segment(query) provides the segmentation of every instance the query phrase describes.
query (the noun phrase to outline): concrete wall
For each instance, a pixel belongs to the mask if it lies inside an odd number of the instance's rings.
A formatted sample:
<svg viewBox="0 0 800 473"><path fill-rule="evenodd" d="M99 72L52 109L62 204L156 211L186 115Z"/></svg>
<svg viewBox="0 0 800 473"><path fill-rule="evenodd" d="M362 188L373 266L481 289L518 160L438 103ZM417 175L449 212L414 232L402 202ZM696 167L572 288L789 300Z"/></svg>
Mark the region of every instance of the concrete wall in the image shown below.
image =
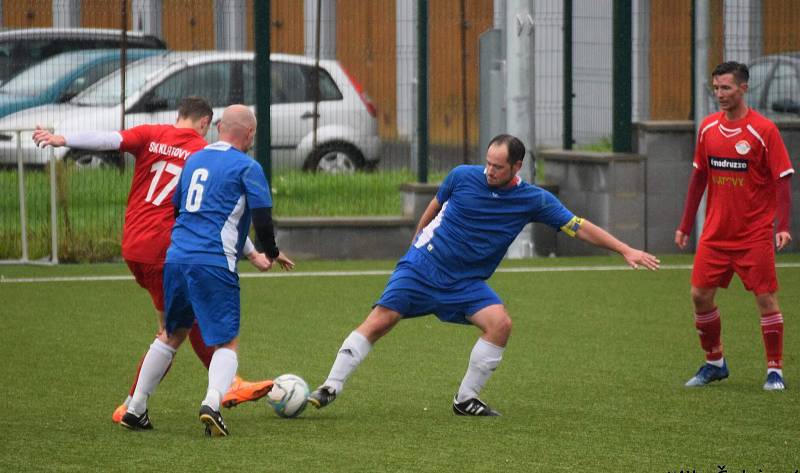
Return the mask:
<svg viewBox="0 0 800 473"><path fill-rule="evenodd" d="M544 161L544 179L553 186L548 188L572 211L609 230L623 241L657 254L679 252L673 243L674 233L682 214L694 149L694 124L689 121L671 122L645 122L636 124L635 154L601 153L555 150L538 152L537 158ZM407 250L420 216L438 189L438 184L411 184L401 185L403 214L399 217L329 218L285 218L276 220L276 236L278 245L294 258L348 259L397 258ZM564 256L602 254L606 252L538 224L534 229L536 253L541 256L553 255ZM778 122L779 127L795 169L800 173L800 122ZM789 250L800 251L800 175L792 178L793 202L792 234L795 239Z"/></svg>
<svg viewBox="0 0 800 473"><path fill-rule="evenodd" d="M678 251L673 243L674 233L681 219L689 178L691 174L694 149L694 124L690 121L677 121L675 122L645 122L636 124L636 150L639 154L647 156L646 165L646 189L647 193L645 218L647 231L646 238L646 247L650 252L661 253L672 253ZM800 122L777 122L795 170L800 172ZM798 251L800 247L797 242L800 232L800 179L797 175L792 178L792 198L793 204L791 233L795 237L788 251Z"/></svg>
<svg viewBox="0 0 800 473"><path fill-rule="evenodd" d="M646 247L650 252L661 253L677 252L674 242L674 233L681 219L689 180L691 174L694 149L694 127L692 121L662 122L647 122L636 124L635 151L648 157L645 164L646 188L646 211L644 216L646 232Z"/></svg>
<svg viewBox="0 0 800 473"><path fill-rule="evenodd" d="M320 259L397 259L406 252L411 242L418 220L438 189L438 184L424 184L412 183L400 185L400 190L402 198L402 217L320 218L283 218L275 220L276 242L281 250L291 257L299 259L315 258Z"/></svg>
<svg viewBox="0 0 800 473"><path fill-rule="evenodd" d="M644 214L645 210L645 157L635 154L583 152L573 151L551 150L538 153L537 158L544 160L544 175L547 182L558 186L558 197L572 212L605 228L624 241L634 246L643 247L645 242ZM582 241L559 234L556 245L556 255L587 255L608 253Z"/></svg>

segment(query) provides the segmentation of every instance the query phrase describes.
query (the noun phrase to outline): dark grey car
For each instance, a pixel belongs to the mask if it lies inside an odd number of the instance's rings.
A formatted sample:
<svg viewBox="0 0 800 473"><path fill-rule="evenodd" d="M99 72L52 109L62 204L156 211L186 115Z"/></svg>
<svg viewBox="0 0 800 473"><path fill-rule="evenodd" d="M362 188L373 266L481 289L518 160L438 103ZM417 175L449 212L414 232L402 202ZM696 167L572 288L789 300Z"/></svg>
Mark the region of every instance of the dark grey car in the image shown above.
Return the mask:
<svg viewBox="0 0 800 473"><path fill-rule="evenodd" d="M122 42L122 35L121 30L92 28L32 28L28 29L13 29L0 32L0 83L3 83L19 72L40 61L60 53L76 50L97 49L115 49L120 47ZM153 49L166 49L165 42L154 36L130 31L125 35L128 48Z"/></svg>

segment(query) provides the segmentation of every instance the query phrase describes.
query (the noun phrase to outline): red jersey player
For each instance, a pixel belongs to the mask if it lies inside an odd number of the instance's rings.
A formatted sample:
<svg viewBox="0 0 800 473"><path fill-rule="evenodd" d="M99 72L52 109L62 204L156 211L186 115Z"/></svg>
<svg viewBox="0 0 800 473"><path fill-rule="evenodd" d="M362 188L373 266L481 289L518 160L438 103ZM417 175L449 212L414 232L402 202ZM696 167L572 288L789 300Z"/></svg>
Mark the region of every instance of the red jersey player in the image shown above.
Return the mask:
<svg viewBox="0 0 800 473"><path fill-rule="evenodd" d="M709 115L700 126L686 204L682 220L675 234L675 244L682 249L686 247L699 202L707 187L707 209L702 235L697 247L691 280L691 292L695 313L695 323L707 361L685 386L702 386L728 377L729 373L723 354L720 314L714 300L717 287L727 288L734 273L738 274L746 289L753 292L761 315L761 327L767 361L767 379L763 387L767 390L785 390L782 369L783 319L776 296L778 285L775 269L775 246L780 250L791 242L790 230L791 198L790 177L794 172L785 146L777 128L772 122L747 106L744 98L748 85L749 74L747 66L736 62L726 62L716 67L712 74L713 88L722 111ZM775 244L772 240L776 220Z"/></svg>
<svg viewBox="0 0 800 473"><path fill-rule="evenodd" d="M122 255L139 285L147 290L159 315L159 333L164 330L163 266L175 217L171 199L186 160L190 154L205 147L207 143L204 138L211 124L214 111L204 98L187 96L180 102L176 125L143 125L119 132L89 131L54 136L45 130L37 129L32 136L38 146L66 146L83 149L102 150L119 150L131 153L136 157L135 167L126 209L122 243ZM222 402L225 407L232 407L240 403L261 398L271 389L272 381L246 382L237 376ZM214 349L204 344L196 322L190 333L190 340L196 354L208 369ZM264 254L257 252L248 239L244 252L253 265L261 270L269 269L269 263ZM141 361L128 397L114 412L112 420L119 424L135 389Z"/></svg>

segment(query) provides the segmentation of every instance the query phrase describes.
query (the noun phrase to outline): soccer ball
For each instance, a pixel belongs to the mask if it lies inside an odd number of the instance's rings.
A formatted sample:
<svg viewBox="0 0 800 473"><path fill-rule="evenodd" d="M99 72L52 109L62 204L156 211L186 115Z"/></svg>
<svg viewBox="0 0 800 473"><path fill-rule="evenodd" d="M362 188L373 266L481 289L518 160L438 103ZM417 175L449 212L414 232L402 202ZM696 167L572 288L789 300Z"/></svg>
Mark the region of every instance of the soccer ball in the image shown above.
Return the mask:
<svg viewBox="0 0 800 473"><path fill-rule="evenodd" d="M310 391L306 382L298 376L293 374L284 374L274 379L272 388L269 392L266 399L268 403L280 417L289 418L296 417L300 415L306 407Z"/></svg>

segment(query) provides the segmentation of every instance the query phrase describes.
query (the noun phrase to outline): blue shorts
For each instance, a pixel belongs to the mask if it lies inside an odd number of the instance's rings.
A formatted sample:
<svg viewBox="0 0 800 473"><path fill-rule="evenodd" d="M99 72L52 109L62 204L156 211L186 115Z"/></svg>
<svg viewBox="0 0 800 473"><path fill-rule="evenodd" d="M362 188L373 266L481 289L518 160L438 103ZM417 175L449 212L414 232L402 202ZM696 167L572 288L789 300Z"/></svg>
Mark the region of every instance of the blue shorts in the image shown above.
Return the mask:
<svg viewBox="0 0 800 473"><path fill-rule="evenodd" d="M376 304L398 312L404 319L433 314L443 322L466 324L472 323L466 319L489 305L502 304L501 300L485 281L473 279L453 282L431 262L421 255L407 255L398 264L390 278L382 295Z"/></svg>
<svg viewBox="0 0 800 473"><path fill-rule="evenodd" d="M239 334L240 316L240 294L237 274L225 268L205 265L165 263L164 270L165 325L168 334L172 334L178 328L191 328L195 317L198 322L204 342L209 346L224 344L234 339Z"/></svg>

